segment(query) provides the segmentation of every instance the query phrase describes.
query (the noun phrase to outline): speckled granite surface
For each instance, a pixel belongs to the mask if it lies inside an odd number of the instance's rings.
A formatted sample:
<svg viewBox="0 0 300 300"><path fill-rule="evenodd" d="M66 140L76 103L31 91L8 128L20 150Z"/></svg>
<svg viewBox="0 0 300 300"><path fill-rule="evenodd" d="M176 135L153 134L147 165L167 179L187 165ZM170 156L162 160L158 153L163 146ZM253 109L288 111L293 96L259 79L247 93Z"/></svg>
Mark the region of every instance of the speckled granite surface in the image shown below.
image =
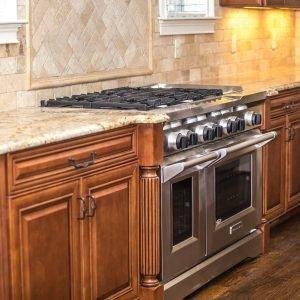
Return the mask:
<svg viewBox="0 0 300 300"><path fill-rule="evenodd" d="M298 87L300 87L300 67L295 67L275 68L266 72L262 72L258 73L249 71L247 74L234 77L231 77L212 79L199 82L192 82L193 84L212 85L218 85L227 86L225 85L242 86L243 88L243 95L247 95L258 92L266 91L268 96L271 96L281 91Z"/></svg>
<svg viewBox="0 0 300 300"><path fill-rule="evenodd" d="M181 108L189 108L189 104L183 104L178 107L174 107L147 112L108 110L93 110L61 108L25 108L4 112L0 112L0 154L6 153L69 139L120 127L132 124L143 123L158 123L168 121L168 113ZM267 95L273 95L283 90L300 87L300 68L285 68L263 73L250 73L246 76L221 78L198 82L185 82L190 84L213 85L226 86L224 85L243 86L243 91L240 95L248 95L267 91Z"/></svg>
<svg viewBox="0 0 300 300"><path fill-rule="evenodd" d="M131 111L104 110L69 109L67 108L24 108L22 109L4 112L0 112L0 154L4 154L10 152L43 145L86 135L137 123L158 123L168 120L167 115L158 113L147 113Z"/></svg>

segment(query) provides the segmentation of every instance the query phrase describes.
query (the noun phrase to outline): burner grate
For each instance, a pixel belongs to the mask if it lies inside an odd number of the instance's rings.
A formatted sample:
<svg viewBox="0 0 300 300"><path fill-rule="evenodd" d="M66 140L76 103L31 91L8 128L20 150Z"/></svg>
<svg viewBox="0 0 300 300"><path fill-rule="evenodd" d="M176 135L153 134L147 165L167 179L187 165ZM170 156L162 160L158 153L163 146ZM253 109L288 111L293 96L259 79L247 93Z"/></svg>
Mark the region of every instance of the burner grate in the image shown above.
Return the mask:
<svg viewBox="0 0 300 300"><path fill-rule="evenodd" d="M95 109L109 108L118 109L135 109L145 111L158 108L160 107L171 106L182 103L185 101L197 101L206 99L213 96L221 96L223 93L221 89L202 89L180 88L155 88L141 87L137 88L121 87L123 88L110 89L99 92L76 95L41 101L41 106L46 107L77 107Z"/></svg>

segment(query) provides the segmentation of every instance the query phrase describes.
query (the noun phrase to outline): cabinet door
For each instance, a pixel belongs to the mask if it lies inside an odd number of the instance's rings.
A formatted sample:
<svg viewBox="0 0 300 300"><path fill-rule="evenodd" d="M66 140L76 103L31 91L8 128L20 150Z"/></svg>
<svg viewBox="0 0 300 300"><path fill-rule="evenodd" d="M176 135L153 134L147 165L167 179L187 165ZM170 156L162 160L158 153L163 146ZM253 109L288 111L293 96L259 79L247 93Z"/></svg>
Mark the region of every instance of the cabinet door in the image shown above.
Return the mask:
<svg viewBox="0 0 300 300"><path fill-rule="evenodd" d="M264 177L263 184L263 191L264 195L263 210L265 216L269 221L279 216L284 213L285 209L286 173L286 120L284 116L283 118L275 119L271 120L271 130L276 131L278 135L276 139L264 147L263 154L263 173Z"/></svg>
<svg viewBox="0 0 300 300"><path fill-rule="evenodd" d="M29 300L38 299L48 300L59 299L80 299L80 255L79 238L78 203L77 196L78 182L71 182L27 195L9 199L9 221L11 264L11 277L13 287L11 292L13 300L25 299Z"/></svg>
<svg viewBox="0 0 300 300"><path fill-rule="evenodd" d="M264 5L264 1L262 0L220 0L220 4L221 6L238 7L242 7L246 6L253 7L259 7Z"/></svg>
<svg viewBox="0 0 300 300"><path fill-rule="evenodd" d="M83 179L83 193L89 201L90 213L91 217L88 217L89 227L89 235L90 263L86 270L90 275L90 299L115 299L122 296L122 299L131 299L137 296L138 292L138 221L137 198L137 164L132 164L117 168L104 173L98 174Z"/></svg>
<svg viewBox="0 0 300 300"><path fill-rule="evenodd" d="M285 5L285 0L266 0L266 2L265 6L272 7L284 7Z"/></svg>
<svg viewBox="0 0 300 300"><path fill-rule="evenodd" d="M300 1L298 0L285 0L285 7L296 8L300 8Z"/></svg>
<svg viewBox="0 0 300 300"><path fill-rule="evenodd" d="M289 208L293 207L298 204L300 204L300 112L294 114L289 116L290 137L287 148L288 167L287 174L288 190L287 207Z"/></svg>

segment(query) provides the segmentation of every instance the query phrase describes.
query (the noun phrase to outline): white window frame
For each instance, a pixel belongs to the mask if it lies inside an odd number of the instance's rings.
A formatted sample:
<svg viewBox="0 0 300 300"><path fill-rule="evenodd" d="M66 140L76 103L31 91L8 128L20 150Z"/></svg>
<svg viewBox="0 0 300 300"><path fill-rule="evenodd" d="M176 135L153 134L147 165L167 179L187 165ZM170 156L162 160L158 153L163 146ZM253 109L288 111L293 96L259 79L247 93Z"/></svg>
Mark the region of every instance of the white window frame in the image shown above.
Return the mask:
<svg viewBox="0 0 300 300"><path fill-rule="evenodd" d="M160 35L173 35L190 34L213 33L214 31L215 23L219 18L215 16L215 0L207 0L208 10L208 15L199 14L195 13L187 13L189 12L182 13L178 12L171 15L167 12L167 0L159 0L159 10L160 14L159 21Z"/></svg>
<svg viewBox="0 0 300 300"><path fill-rule="evenodd" d="M18 20L17 15L17 0L0 0L0 44L6 44L19 43L17 36L18 28L27 22L24 20Z"/></svg>

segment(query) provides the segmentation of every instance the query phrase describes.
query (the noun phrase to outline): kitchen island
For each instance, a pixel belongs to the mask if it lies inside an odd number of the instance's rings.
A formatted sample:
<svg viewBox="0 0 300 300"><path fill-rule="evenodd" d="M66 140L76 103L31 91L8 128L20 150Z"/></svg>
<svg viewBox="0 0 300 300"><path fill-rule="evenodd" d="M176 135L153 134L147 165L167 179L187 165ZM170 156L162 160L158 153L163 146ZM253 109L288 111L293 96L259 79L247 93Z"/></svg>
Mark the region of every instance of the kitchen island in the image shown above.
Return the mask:
<svg viewBox="0 0 300 300"><path fill-rule="evenodd" d="M160 280L161 268L160 180L159 168L163 160L163 125L177 108L172 107L146 112L110 110L103 109L95 110L60 108L30 108L0 113L0 170L1 174L0 195L0 299L117 299L162 299L164 288ZM286 161L275 157L267 159L270 153L286 159L285 124L276 128L283 119L292 125L287 145L294 162L290 165L299 166L299 156L296 151L299 147L298 123L300 119L298 110L300 78L295 70L293 75L263 80L260 84L254 77L204 82L200 84L243 85L245 91L234 91L224 96L232 99L232 106L236 96L259 95L265 102L265 121L262 126L264 131L277 130L280 137L264 150L265 182L269 186L274 173L269 171L271 163L278 160L285 169ZM300 204L294 194L291 204L279 211L277 217ZM296 173L293 167L289 173L293 193L298 189L297 181L293 179ZM265 188L264 207L271 201L276 204L276 196L268 197L271 189ZM181 106L186 112L196 106L188 103ZM281 197L287 197L286 184L282 189ZM271 215L264 209L266 219ZM287 174L286 169L278 174ZM267 237L268 228L266 224L265 232ZM275 220L274 214L269 220Z"/></svg>

